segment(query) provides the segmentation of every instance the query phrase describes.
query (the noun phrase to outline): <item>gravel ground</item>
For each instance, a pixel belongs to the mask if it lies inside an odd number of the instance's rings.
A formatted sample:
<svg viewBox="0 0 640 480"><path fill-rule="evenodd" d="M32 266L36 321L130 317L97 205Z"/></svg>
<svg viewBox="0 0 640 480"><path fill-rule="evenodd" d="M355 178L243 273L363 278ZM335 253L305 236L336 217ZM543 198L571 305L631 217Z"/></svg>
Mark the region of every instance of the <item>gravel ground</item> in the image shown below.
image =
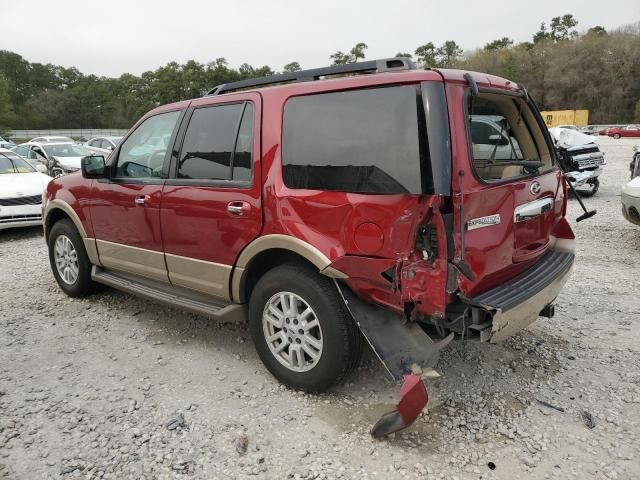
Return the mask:
<svg viewBox="0 0 640 480"><path fill-rule="evenodd" d="M482 345L474 341L455 342L443 353L437 369L443 377L429 382L429 410L407 431L377 442L367 432L372 423L397 402L397 386L390 383L370 352L347 382L328 394L313 396L283 388L269 375L257 357L245 326L220 324L110 290L83 300L69 299L58 288L50 271L40 228L0 232L0 453L0 477L22 479L298 478L442 478L451 479L584 478L640 479L640 284L639 275L640 229L625 222L620 212L619 188L626 179L633 141L600 139L608 159L600 192L587 203L598 210L597 217L574 226L579 243L574 275L558 300L555 319L541 319L519 335L500 345ZM577 202L570 201L571 221L579 214ZM559 408L544 406L539 399Z"/></svg>

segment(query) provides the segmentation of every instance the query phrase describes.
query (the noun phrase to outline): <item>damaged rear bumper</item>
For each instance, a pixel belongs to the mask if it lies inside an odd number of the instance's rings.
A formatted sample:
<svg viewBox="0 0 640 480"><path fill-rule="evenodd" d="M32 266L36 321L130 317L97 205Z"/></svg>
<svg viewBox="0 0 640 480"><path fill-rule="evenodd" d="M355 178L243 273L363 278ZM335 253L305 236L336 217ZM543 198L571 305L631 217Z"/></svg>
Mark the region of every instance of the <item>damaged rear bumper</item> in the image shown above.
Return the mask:
<svg viewBox="0 0 640 480"><path fill-rule="evenodd" d="M491 317L491 326L481 332L481 339L496 343L504 340L526 327L536 320L545 307L553 302L569 278L572 270L575 256L573 252L553 250L546 254L534 265L524 273L484 293L472 298L463 297L462 300L470 306L481 309Z"/></svg>

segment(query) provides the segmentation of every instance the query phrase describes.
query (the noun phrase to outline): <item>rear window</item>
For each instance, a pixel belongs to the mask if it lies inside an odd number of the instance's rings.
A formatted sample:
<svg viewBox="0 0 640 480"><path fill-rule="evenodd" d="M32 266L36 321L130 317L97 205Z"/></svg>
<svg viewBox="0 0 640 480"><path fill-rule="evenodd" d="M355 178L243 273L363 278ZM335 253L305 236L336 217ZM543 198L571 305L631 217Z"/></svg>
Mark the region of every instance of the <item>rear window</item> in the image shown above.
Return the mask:
<svg viewBox="0 0 640 480"><path fill-rule="evenodd" d="M531 109L522 98L497 94L482 94L469 99L469 136L471 141L473 165L477 175L483 180L489 182L507 180L533 174L548 169L552 164L552 155Z"/></svg>
<svg viewBox="0 0 640 480"><path fill-rule="evenodd" d="M341 191L363 193L405 193L416 194L421 193L421 181L417 94L416 87L402 86L320 94L292 98L285 104L282 149L283 179L289 188Z"/></svg>

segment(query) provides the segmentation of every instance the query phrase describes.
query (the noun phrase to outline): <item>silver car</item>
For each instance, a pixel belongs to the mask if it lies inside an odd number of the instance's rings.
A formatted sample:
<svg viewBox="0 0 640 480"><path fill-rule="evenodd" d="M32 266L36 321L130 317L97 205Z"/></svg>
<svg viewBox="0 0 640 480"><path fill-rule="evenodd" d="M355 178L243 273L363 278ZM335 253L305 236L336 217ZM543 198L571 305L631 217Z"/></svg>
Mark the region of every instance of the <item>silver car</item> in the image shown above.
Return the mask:
<svg viewBox="0 0 640 480"><path fill-rule="evenodd" d="M11 150L24 157L33 164L42 163L47 166L47 172L50 176L54 177L74 172L80 170L82 157L90 155L96 152L83 145L72 143L43 143L29 142L15 147Z"/></svg>
<svg viewBox="0 0 640 480"><path fill-rule="evenodd" d="M99 153L103 153L107 154L114 150L123 137L121 136L102 136L98 137L95 137L86 142L85 145L90 148L97 151L102 151Z"/></svg>

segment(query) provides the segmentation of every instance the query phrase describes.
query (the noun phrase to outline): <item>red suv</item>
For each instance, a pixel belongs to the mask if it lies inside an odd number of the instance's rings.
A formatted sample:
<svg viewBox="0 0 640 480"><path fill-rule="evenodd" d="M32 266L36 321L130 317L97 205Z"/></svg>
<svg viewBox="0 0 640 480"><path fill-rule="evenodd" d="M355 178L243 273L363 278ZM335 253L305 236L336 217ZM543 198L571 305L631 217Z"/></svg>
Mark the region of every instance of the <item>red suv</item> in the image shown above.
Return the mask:
<svg viewBox="0 0 640 480"><path fill-rule="evenodd" d="M503 340L543 315L553 315L553 302L568 277L574 260L572 231L566 219L567 191L546 126L524 87L494 76L450 70L421 70L405 59L387 59L304 71L219 86L201 98L158 107L142 117L106 160L98 155L83 158L82 172L54 179L43 194L45 229L53 275L68 296L86 296L97 282L220 319L247 319L256 348L268 371L285 384L310 391L322 391L343 378L357 363L364 336L395 378L435 364L440 349L456 334L493 342Z"/></svg>

